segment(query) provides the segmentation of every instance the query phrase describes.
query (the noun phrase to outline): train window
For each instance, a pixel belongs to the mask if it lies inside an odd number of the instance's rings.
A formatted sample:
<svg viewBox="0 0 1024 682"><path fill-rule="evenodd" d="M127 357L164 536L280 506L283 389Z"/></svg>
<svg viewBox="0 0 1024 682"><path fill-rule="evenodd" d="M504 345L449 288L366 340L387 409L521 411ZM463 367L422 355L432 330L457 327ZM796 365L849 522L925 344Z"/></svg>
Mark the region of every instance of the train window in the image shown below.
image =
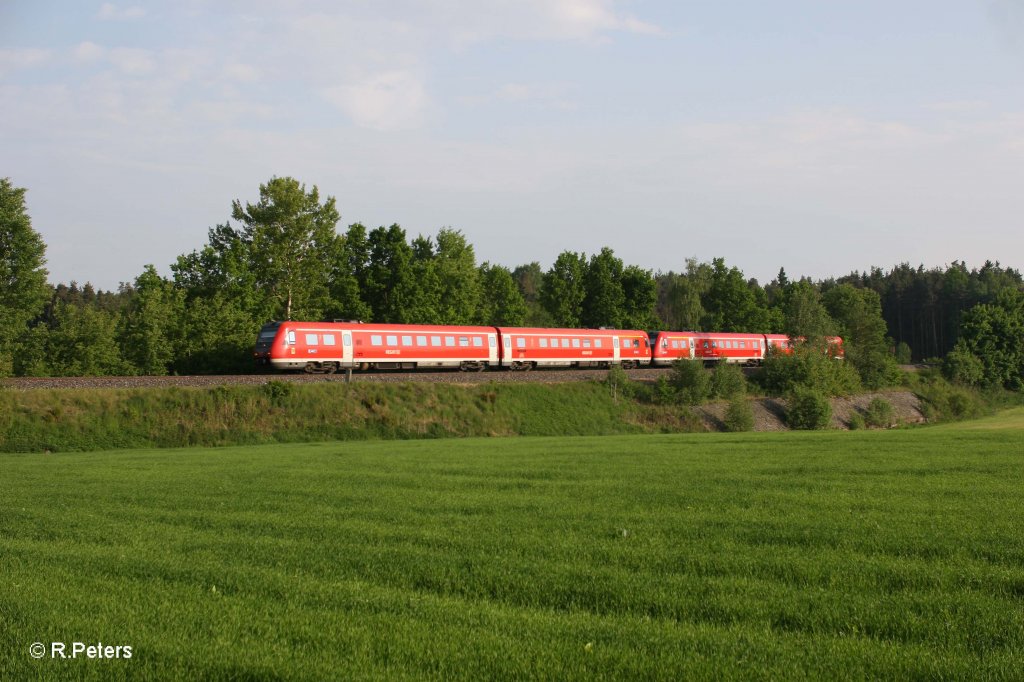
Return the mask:
<svg viewBox="0 0 1024 682"><path fill-rule="evenodd" d="M678 341L672 339L671 344L671 348L676 349L678 349L679 345L678 346ZM664 349L665 345L667 344L663 341L662 345Z"/></svg>
<svg viewBox="0 0 1024 682"><path fill-rule="evenodd" d="M497 343L496 341L496 337L494 335L490 335L489 338L489 345L491 348L495 348Z"/></svg>
<svg viewBox="0 0 1024 682"><path fill-rule="evenodd" d="M504 336L504 347L507 349L511 349L511 338L508 336Z"/></svg>
<svg viewBox="0 0 1024 682"><path fill-rule="evenodd" d="M346 333L344 334L343 335L343 345L346 347L351 347L352 343L352 339L351 334L347 333Z"/></svg>
<svg viewBox="0 0 1024 682"><path fill-rule="evenodd" d="M413 346L413 339L412 335L402 335L402 346Z"/></svg>
<svg viewBox="0 0 1024 682"><path fill-rule="evenodd" d="M445 346L448 347L454 347L455 345L455 337L453 336L446 336L445 339Z"/></svg>
<svg viewBox="0 0 1024 682"><path fill-rule="evenodd" d="M430 345L433 347L439 347L442 345L441 336L430 336Z"/></svg>
<svg viewBox="0 0 1024 682"><path fill-rule="evenodd" d="M551 348L555 348L559 347L559 342L557 338L552 338L551 340L550 338Z"/></svg>
<svg viewBox="0 0 1024 682"><path fill-rule="evenodd" d="M322 339L324 345L329 345L331 346L336 345L336 339L335 335L331 334L325 334Z"/></svg>
<svg viewBox="0 0 1024 682"><path fill-rule="evenodd" d="M583 339L583 347L586 348L591 348L591 340L589 339Z"/></svg>
<svg viewBox="0 0 1024 682"><path fill-rule="evenodd" d="M711 343L711 347L714 348L718 348L718 342L713 340Z"/></svg>
<svg viewBox="0 0 1024 682"><path fill-rule="evenodd" d="M397 335L386 335L386 345L391 346L398 346L398 339Z"/></svg>
<svg viewBox="0 0 1024 682"><path fill-rule="evenodd" d="M468 347L469 345L469 338L465 336L460 336L459 339L459 346L462 347Z"/></svg>
<svg viewBox="0 0 1024 682"><path fill-rule="evenodd" d="M740 348L746 348L745 341L740 341L739 344L740 344Z"/></svg>
<svg viewBox="0 0 1024 682"><path fill-rule="evenodd" d="M572 348L579 348L580 346L580 339L576 338L571 339Z"/></svg>
<svg viewBox="0 0 1024 682"><path fill-rule="evenodd" d="M293 345L296 343L295 338L295 332L293 331L289 331L287 332L286 343L289 344Z"/></svg>
<svg viewBox="0 0 1024 682"><path fill-rule="evenodd" d="M602 348L602 343L603 345L602 339L598 338L594 340L594 344L595 348Z"/></svg>
<svg viewBox="0 0 1024 682"><path fill-rule="evenodd" d="M305 341L307 346L314 346L319 344L318 338L317 334L310 334L306 333L305 336Z"/></svg>
<svg viewBox="0 0 1024 682"><path fill-rule="evenodd" d="M760 349L760 342L757 340L756 340L752 342L752 347L755 349Z"/></svg>
<svg viewBox="0 0 1024 682"><path fill-rule="evenodd" d="M567 338L562 338L561 341L561 347L564 348L569 348L569 339Z"/></svg>
<svg viewBox="0 0 1024 682"><path fill-rule="evenodd" d="M548 346L548 339L546 338L540 338L539 341L539 346L542 348L547 348Z"/></svg>
<svg viewBox="0 0 1024 682"><path fill-rule="evenodd" d="M613 337L613 347L615 348L619 348L620 343L618 337Z"/></svg>
<svg viewBox="0 0 1024 682"><path fill-rule="evenodd" d="M426 347L428 344L427 340L427 336L423 335L418 335L416 338L416 345L422 347Z"/></svg>
<svg viewBox="0 0 1024 682"><path fill-rule="evenodd" d="M371 345L376 346L383 346L383 339L381 335L371 335Z"/></svg>
<svg viewBox="0 0 1024 682"><path fill-rule="evenodd" d="M517 348L525 348L525 338L523 337L516 337L515 340L515 344Z"/></svg>
<svg viewBox="0 0 1024 682"><path fill-rule="evenodd" d="M474 347L482 347L483 345L483 341L482 337L472 337L472 343Z"/></svg>

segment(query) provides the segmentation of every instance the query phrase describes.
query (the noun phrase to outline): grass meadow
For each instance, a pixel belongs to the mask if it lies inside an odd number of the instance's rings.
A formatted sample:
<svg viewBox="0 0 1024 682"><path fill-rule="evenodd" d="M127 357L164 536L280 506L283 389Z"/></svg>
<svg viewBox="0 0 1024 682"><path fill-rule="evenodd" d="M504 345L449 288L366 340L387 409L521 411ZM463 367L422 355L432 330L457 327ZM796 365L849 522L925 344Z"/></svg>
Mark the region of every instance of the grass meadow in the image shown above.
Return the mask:
<svg viewBox="0 0 1024 682"><path fill-rule="evenodd" d="M478 439L264 445L247 447L0 455L0 679L666 679L1024 679L1024 408L978 422L892 431ZM132 659L51 658L52 642L132 646ZM29 647L43 642L48 655L34 660Z"/></svg>

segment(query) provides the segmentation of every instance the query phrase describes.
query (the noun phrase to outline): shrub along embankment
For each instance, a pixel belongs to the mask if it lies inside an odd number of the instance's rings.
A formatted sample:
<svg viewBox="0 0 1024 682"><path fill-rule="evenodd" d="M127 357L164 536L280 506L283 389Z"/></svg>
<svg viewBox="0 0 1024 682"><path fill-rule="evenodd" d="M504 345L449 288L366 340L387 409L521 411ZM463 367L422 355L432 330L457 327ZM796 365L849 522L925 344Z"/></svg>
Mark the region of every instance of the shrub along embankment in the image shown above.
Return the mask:
<svg viewBox="0 0 1024 682"><path fill-rule="evenodd" d="M219 386L211 388L0 390L0 452L80 451L135 447L173 447L337 440L397 439L526 435L594 435L635 433L654 429L638 426L636 403L613 396L606 386L593 382L551 385L494 383L474 386L439 384L347 384L297 385L274 381L262 386Z"/></svg>

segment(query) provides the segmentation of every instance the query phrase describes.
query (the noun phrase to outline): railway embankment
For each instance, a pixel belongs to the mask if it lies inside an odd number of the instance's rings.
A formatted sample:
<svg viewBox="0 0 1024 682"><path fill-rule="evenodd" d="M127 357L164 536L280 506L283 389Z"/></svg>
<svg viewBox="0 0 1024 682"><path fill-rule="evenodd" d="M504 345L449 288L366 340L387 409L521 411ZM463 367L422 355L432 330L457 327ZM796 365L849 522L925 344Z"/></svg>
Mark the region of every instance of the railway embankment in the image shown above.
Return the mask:
<svg viewBox="0 0 1024 682"><path fill-rule="evenodd" d="M492 381L479 377L473 383L410 381L286 381L262 376L245 383L160 384L128 387L109 385L20 390L9 384L0 387L0 452L84 451L127 448L210 446L290 442L515 436L557 436L716 431L725 429L725 402L693 406L659 403L626 396L589 372L589 379L572 381ZM947 418L976 416L982 412L981 402L960 392L931 395L917 387L832 399L832 428L849 428L866 412L872 400L882 399L892 407L892 425L909 425ZM779 398L749 397L754 415L754 431L785 430L786 400ZM645 376L634 375L632 382L649 383Z"/></svg>

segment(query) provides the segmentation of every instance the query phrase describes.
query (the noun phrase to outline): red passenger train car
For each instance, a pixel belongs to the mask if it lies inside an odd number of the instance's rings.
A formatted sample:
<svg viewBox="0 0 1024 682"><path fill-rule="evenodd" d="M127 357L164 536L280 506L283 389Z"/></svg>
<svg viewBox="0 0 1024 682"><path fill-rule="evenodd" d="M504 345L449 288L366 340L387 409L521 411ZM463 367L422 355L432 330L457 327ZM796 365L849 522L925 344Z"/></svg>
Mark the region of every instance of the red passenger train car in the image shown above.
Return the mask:
<svg viewBox="0 0 1024 682"><path fill-rule="evenodd" d="M651 359L649 339L645 332L634 330L532 328L498 327L502 342L502 366L515 370L531 369L537 367L607 367L613 364L621 364L625 369L649 364Z"/></svg>
<svg viewBox="0 0 1024 682"><path fill-rule="evenodd" d="M328 373L343 369L414 369L420 367L480 370L500 365L498 337L495 327L378 324L354 322L292 322L266 324L261 331L256 350L257 359L278 369Z"/></svg>
<svg viewBox="0 0 1024 682"><path fill-rule="evenodd" d="M767 334L765 337L769 352L774 352L788 355L792 354L796 344L805 340L803 336L792 339L788 336L783 334ZM827 352L830 357L837 359L843 359L845 355L843 347L843 339L838 336L828 336L824 338L827 345Z"/></svg>
<svg viewBox="0 0 1024 682"><path fill-rule="evenodd" d="M705 363L720 362L738 363L748 365L756 365L762 362L766 353L766 340L764 334L708 332L697 333L695 353L694 358L704 359Z"/></svg>

